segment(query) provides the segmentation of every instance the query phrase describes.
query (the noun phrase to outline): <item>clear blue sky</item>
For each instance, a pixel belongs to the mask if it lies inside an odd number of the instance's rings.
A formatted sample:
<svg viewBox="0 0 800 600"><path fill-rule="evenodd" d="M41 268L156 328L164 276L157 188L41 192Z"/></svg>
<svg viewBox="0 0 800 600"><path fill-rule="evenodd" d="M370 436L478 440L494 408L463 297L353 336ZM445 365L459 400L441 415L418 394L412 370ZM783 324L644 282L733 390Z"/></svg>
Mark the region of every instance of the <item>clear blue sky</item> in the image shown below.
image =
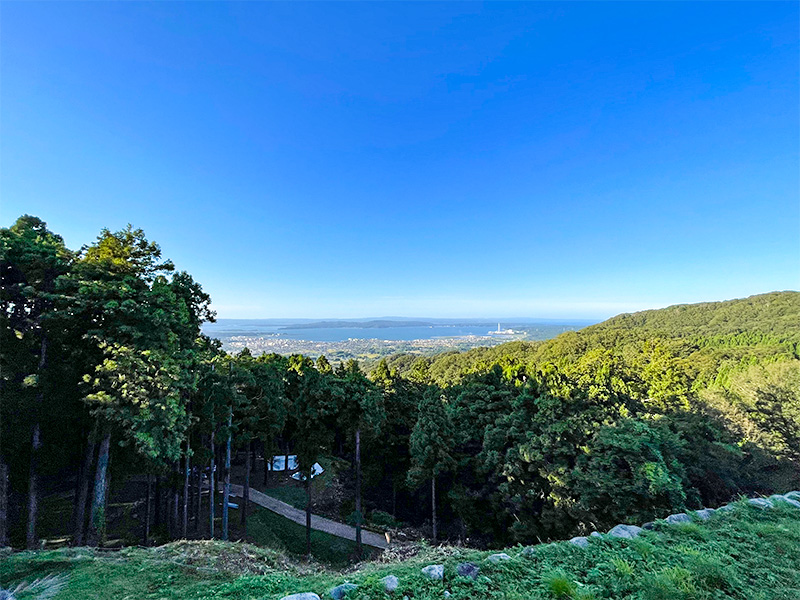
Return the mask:
<svg viewBox="0 0 800 600"><path fill-rule="evenodd" d="M478 316L605 317L623 311L800 288L800 63L798 2L564 3L119 3L3 2L0 8L0 195L3 227L25 212L40 216L74 248L92 241L102 227L139 226L211 293L220 317Z"/></svg>

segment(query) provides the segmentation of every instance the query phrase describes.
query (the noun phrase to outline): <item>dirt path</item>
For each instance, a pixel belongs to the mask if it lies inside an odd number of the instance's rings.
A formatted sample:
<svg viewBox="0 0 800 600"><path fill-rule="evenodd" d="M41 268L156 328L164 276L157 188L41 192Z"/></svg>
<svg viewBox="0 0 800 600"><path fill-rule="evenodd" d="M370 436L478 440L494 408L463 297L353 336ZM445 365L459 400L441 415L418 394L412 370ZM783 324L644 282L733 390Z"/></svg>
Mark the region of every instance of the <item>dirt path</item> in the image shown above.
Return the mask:
<svg viewBox="0 0 800 600"><path fill-rule="evenodd" d="M307 525L305 512L290 505L265 494L251 487L249 494L250 501L303 526ZM316 515L312 515L311 520L312 529L324 532L342 538L355 541L356 537L356 531L354 527ZM384 535L362 529L362 542L366 545L384 550L389 547ZM236 484L231 484L231 495L241 498L243 486Z"/></svg>

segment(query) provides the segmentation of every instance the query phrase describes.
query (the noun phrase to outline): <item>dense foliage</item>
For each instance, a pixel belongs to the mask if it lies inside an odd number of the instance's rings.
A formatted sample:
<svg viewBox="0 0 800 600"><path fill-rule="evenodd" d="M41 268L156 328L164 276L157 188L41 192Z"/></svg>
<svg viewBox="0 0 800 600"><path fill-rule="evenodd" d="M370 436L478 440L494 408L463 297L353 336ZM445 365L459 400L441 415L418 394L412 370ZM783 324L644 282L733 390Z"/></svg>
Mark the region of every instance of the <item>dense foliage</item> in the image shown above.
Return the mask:
<svg viewBox="0 0 800 600"><path fill-rule="evenodd" d="M718 504L738 494L780 491L800 485L800 293L780 292L734 301L684 306L627 315L541 343L521 342L428 358L401 355L382 361L367 375L355 361L336 365L299 356L225 354L216 342L200 335L200 323L213 318L209 298L187 273L178 272L141 230L102 231L95 244L74 253L38 218L26 216L0 232L2 416L0 509L8 503L13 540L31 546L37 545L37 508L43 482L74 482L74 544L102 543L109 486L144 474L148 483L145 543L149 542L151 515L173 536L228 537L228 490L237 453L247 461L243 483L249 482L252 455L297 454L306 482L315 461L334 456L353 465L347 487L353 501L353 522L360 528L367 512L382 511L440 536L486 547L569 536L627 520L644 521L678 510ZM223 483L222 524L216 522L218 483ZM155 515L150 514L152 478L156 478ZM0 510L0 543L5 539L5 513ZM205 525L199 522L204 502L211 513ZM309 519L312 488L306 485Z"/></svg>

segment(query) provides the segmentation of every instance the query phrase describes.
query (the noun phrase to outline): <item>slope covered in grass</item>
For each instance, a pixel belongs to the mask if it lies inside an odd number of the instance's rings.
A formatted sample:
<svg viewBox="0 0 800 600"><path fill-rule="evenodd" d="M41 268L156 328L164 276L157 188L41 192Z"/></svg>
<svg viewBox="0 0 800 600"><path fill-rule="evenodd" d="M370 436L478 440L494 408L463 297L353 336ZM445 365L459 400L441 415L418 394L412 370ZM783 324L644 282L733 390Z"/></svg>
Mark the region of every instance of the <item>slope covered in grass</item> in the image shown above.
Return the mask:
<svg viewBox="0 0 800 600"><path fill-rule="evenodd" d="M277 599L294 592L312 591L324 598L330 588L347 580L360 585L348 598L375 599L408 597L417 600L440 600L448 590L452 599L530 600L539 598L670 600L692 599L791 600L800 598L800 510L785 504L765 510L739 502L731 512L714 514L708 521L677 525L657 524L655 530L643 533L638 539L592 538L585 550L565 541L538 546L532 553L517 547L506 550L511 558L494 564L486 560L489 553L451 547L424 548L407 560L365 563L349 572L337 572L287 559L283 554L242 544L213 542L179 542L152 549L128 549L109 555L82 549L19 553L2 559L0 583L5 586L49 574L67 574L67 585L54 599L171 599L178 600L223 598L232 600ZM477 579L457 576L456 565L470 560L481 568ZM435 582L421 575L422 566L444 564L444 580ZM381 578L391 573L399 578L399 587L391 596L384 591Z"/></svg>

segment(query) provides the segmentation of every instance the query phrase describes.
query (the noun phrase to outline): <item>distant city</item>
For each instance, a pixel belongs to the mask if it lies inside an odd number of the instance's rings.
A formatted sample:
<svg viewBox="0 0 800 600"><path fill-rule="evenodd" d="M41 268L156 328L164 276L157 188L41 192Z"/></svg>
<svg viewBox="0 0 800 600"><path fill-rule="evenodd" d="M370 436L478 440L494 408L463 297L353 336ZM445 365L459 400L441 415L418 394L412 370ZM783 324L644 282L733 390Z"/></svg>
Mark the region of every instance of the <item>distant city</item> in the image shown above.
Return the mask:
<svg viewBox="0 0 800 600"><path fill-rule="evenodd" d="M225 350L236 353L247 347L252 353L303 354L315 358L322 355L334 360L357 359L367 361L398 353L429 355L447 351L462 351L481 346L488 347L516 340L535 341L549 339L567 331L581 329L595 321L525 319L519 318L504 322L485 319L408 319L393 317L377 319L321 320L299 319L221 319L203 326L203 333L221 341Z"/></svg>

